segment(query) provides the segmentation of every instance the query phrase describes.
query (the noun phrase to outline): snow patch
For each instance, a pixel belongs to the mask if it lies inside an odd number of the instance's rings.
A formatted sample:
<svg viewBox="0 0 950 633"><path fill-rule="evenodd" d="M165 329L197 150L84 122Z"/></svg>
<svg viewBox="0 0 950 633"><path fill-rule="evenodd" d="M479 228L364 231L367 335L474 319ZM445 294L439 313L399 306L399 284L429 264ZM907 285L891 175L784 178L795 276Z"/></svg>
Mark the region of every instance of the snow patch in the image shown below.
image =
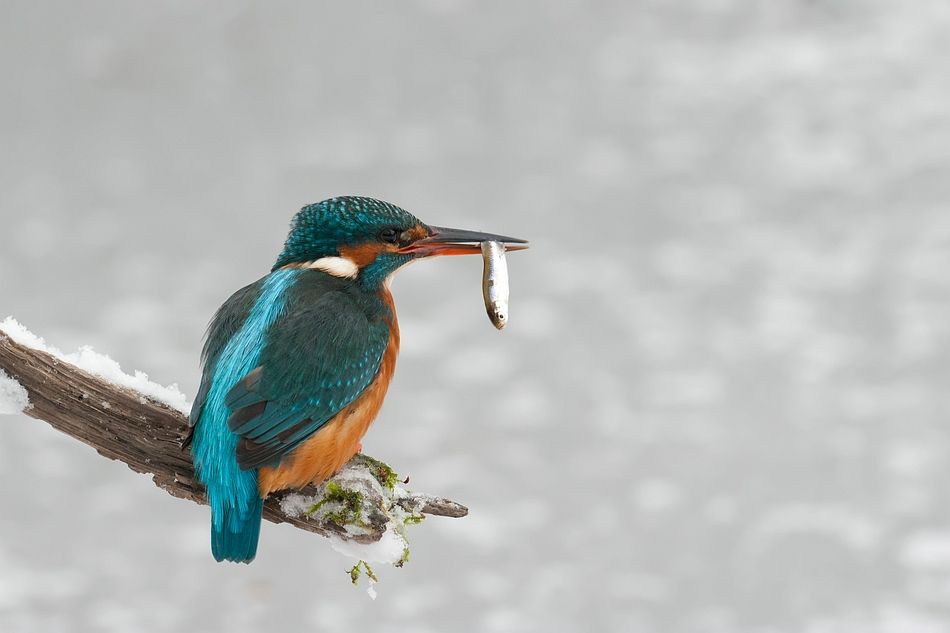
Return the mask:
<svg viewBox="0 0 950 633"><path fill-rule="evenodd" d="M16 414L20 413L31 406L26 389L18 382L0 369L0 414Z"/></svg>
<svg viewBox="0 0 950 633"><path fill-rule="evenodd" d="M388 522L386 529L379 540L371 543L363 543L353 540L349 540L330 534L328 539L333 549L346 557L371 563L395 564L402 560L408 544L401 518L399 518L399 509L397 505L390 511L393 515ZM281 499L280 506L283 512L290 517L299 517L308 514L313 507L323 499L323 495L305 495L291 492ZM344 527L349 535L359 531L348 525Z"/></svg>
<svg viewBox="0 0 950 633"><path fill-rule="evenodd" d="M390 520L385 531L379 540L373 543L365 544L350 540L344 540L331 534L329 540L333 549L347 557L372 563L378 563L395 564L401 560L407 544L405 537L394 527L394 523Z"/></svg>
<svg viewBox="0 0 950 633"><path fill-rule="evenodd" d="M291 493L283 497L280 501L280 507L285 514L293 518L296 518L307 514L310 508L321 500L322 495L305 495L298 493Z"/></svg>
<svg viewBox="0 0 950 633"><path fill-rule="evenodd" d="M175 382L167 387L151 381L146 373L137 370L131 375L123 372L118 362L105 355L95 352L90 346L83 346L77 352L67 354L56 348L48 345L45 340L35 335L12 317L8 317L0 323L0 329L14 341L28 347L48 353L87 372L119 386L135 390L154 400L165 404L187 415L192 407Z"/></svg>

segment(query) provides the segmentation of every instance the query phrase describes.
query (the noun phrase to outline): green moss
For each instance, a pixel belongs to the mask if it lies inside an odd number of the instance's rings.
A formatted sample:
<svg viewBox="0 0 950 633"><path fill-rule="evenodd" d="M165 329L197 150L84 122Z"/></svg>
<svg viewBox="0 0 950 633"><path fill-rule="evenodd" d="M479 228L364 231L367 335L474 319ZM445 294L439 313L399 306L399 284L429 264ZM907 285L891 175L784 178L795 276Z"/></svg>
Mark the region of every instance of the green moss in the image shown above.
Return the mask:
<svg viewBox="0 0 950 633"><path fill-rule="evenodd" d="M405 563L409 561L410 554L410 550L408 544L404 548L401 556L399 560L393 565L396 567L402 567Z"/></svg>
<svg viewBox="0 0 950 633"><path fill-rule="evenodd" d="M362 455L363 459L368 466L370 472L379 483L389 491L393 491L395 486L398 481L398 477L395 471L388 465L380 461L366 455Z"/></svg>
<svg viewBox="0 0 950 633"><path fill-rule="evenodd" d="M393 564L397 567L403 567L409 561L410 555L410 545L406 526L413 525L420 523L424 520L425 516L420 513L414 512L403 517L401 526L397 526L396 529L404 543L402 554L399 560Z"/></svg>
<svg viewBox="0 0 950 633"><path fill-rule="evenodd" d="M361 561L367 576L375 582L379 582L378 578L373 571L369 564L364 561Z"/></svg>
<svg viewBox="0 0 950 633"><path fill-rule="evenodd" d="M366 525L362 518L363 506L363 497L361 493L343 488L340 484L332 481L326 484L324 497L307 511L308 516L313 516L328 504L337 504L338 508L324 514L325 519L341 527L348 525L357 525L364 528Z"/></svg>
<svg viewBox="0 0 950 633"><path fill-rule="evenodd" d="M348 572L353 585L357 585L362 571L365 571L366 575L374 582L378 582L378 578L368 563L360 559Z"/></svg>

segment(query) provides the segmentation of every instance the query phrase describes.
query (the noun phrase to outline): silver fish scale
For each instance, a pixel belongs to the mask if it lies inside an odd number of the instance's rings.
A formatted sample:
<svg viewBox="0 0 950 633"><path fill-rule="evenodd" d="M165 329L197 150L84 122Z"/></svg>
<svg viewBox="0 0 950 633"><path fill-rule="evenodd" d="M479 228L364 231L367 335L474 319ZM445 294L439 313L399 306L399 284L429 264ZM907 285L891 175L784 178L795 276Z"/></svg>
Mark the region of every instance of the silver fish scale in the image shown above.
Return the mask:
<svg viewBox="0 0 950 633"><path fill-rule="evenodd" d="M488 241L480 243L483 257L483 278L482 282L483 296L488 316L495 327L500 330L504 328L508 321L509 313L508 303L509 299L509 290L508 273L504 245L496 241Z"/></svg>

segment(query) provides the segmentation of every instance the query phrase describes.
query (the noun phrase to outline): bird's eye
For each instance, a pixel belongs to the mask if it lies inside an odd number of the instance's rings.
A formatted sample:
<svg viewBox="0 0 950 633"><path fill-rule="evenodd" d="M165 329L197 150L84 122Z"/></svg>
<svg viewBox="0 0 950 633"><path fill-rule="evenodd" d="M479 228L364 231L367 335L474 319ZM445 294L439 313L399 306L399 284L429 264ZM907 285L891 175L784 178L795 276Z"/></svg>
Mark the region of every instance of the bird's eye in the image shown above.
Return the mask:
<svg viewBox="0 0 950 633"><path fill-rule="evenodd" d="M394 228L390 227L382 230L379 235L379 237L382 241L390 243L396 243L398 240L400 234L398 230Z"/></svg>

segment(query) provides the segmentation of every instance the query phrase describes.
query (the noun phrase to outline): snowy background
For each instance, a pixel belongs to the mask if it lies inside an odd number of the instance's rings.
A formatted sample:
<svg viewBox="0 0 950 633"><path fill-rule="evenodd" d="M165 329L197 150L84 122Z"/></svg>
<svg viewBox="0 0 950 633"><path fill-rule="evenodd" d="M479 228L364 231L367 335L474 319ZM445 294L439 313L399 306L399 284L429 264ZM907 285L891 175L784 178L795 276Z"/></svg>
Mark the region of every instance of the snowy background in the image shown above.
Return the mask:
<svg viewBox="0 0 950 633"><path fill-rule="evenodd" d="M403 570L382 569L377 601L349 585L345 560L320 539L285 526L265 525L259 559L250 567L215 564L209 554L207 510L160 493L149 480L24 416L0 417L0 632L315 631L729 633L938 633L950 630L950 434L947 430L950 326L950 5L940 1L853 0L537 2L420 1L397 3L282 3L274 9L247 2L3 2L0 32L0 308L66 352L86 343L193 395L201 333L214 310L232 291L267 272L300 205L338 194L366 194L399 203L430 223L530 237L533 250L513 255L511 325L499 334L483 314L477 257L419 263L394 283L404 349L390 395L364 449L412 475L414 487L456 498L472 508L466 520L432 519L413 530L413 559Z"/></svg>

